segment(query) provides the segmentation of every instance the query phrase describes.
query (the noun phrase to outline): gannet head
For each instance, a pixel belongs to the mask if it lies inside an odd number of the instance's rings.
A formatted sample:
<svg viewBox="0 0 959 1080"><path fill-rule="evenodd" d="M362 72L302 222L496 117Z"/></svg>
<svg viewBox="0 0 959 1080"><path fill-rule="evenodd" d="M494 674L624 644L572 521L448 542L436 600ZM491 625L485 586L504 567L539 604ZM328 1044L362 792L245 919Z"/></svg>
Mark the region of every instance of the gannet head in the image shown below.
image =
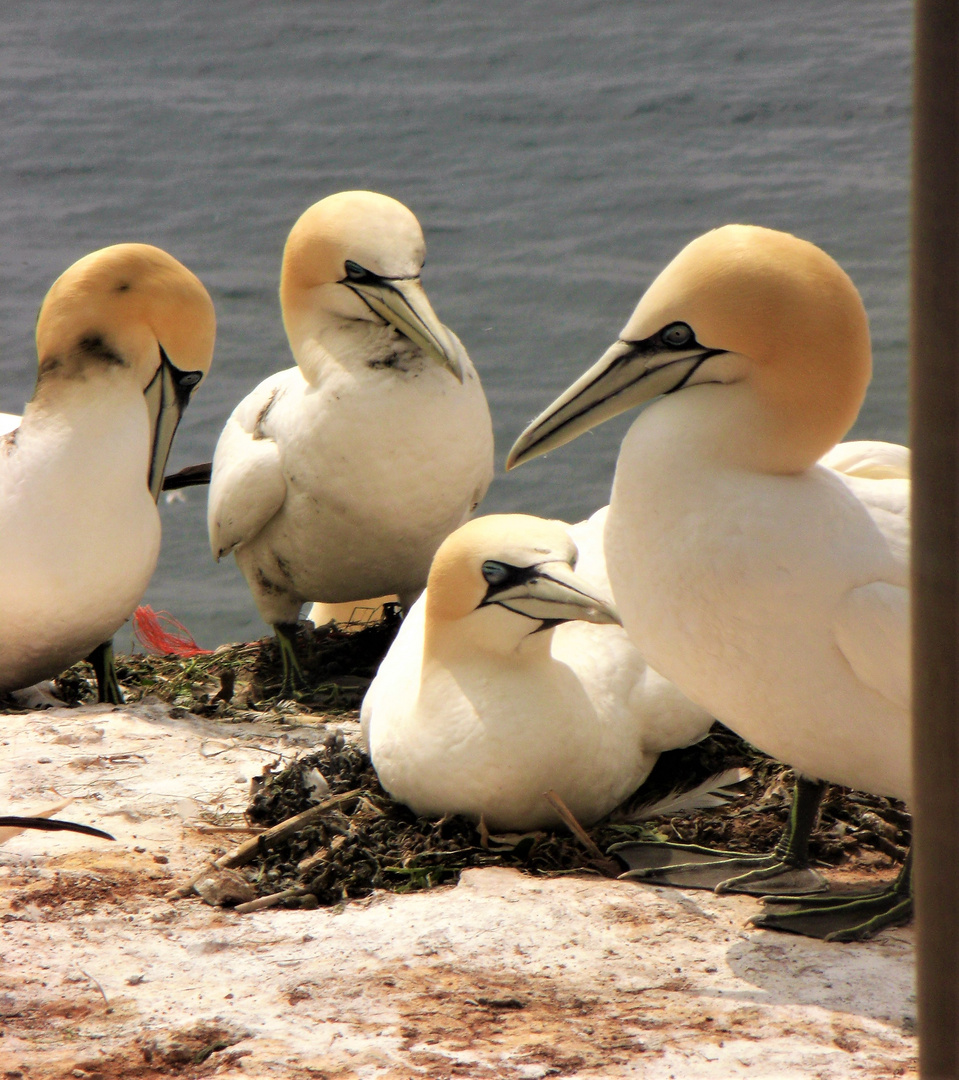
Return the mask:
<svg viewBox="0 0 959 1080"><path fill-rule="evenodd" d="M148 484L155 499L158 495L172 440L183 411L211 363L215 334L215 317L212 302L202 283L172 256L157 247L141 244L119 244L93 252L76 262L53 283L42 304L36 327L39 372L33 402L54 409L58 390L66 382L91 381L107 377L130 379L144 393L150 418L151 436Z"/></svg>
<svg viewBox="0 0 959 1080"><path fill-rule="evenodd" d="M426 591L427 638L445 637L452 632L464 635L473 643L502 652L510 652L528 636L572 619L596 623L619 623L619 617L609 602L573 572L578 552L564 523L523 515L492 515L473 519L447 537L434 556Z"/></svg>
<svg viewBox="0 0 959 1080"><path fill-rule="evenodd" d="M617 341L601 359L525 429L512 449L507 464L508 469L567 442L606 419L660 395L709 385L712 396L699 412L731 406L738 416L722 429L728 441L722 452L770 472L798 472L808 467L841 439L857 417L872 370L867 317L856 288L838 264L817 246L789 234L755 226L729 225L704 234L684 248L656 279L640 301Z"/></svg>
<svg viewBox="0 0 959 1080"><path fill-rule="evenodd" d="M425 243L419 222L411 211L395 199L369 191L349 191L332 195L307 208L292 228L284 251L280 292L285 327L295 354L297 341L323 316L388 324L422 349L427 356L450 370L461 383L464 373L456 344L433 310L419 279L425 256Z"/></svg>

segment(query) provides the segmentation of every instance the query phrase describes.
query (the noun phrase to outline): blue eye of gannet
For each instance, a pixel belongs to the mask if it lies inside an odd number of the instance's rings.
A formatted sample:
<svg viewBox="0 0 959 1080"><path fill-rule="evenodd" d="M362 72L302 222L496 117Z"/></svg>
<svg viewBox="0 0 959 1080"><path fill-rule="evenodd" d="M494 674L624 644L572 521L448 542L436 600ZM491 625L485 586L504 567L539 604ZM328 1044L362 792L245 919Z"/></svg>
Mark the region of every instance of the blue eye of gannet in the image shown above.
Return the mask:
<svg viewBox="0 0 959 1080"><path fill-rule="evenodd" d="M482 567L482 574L487 583L493 585L501 585L509 578L512 568L500 562L493 560L487 560Z"/></svg>
<svg viewBox="0 0 959 1080"><path fill-rule="evenodd" d="M690 326L682 322L676 322L663 329L660 336L663 343L669 346L679 348L689 345L694 339L694 334Z"/></svg>

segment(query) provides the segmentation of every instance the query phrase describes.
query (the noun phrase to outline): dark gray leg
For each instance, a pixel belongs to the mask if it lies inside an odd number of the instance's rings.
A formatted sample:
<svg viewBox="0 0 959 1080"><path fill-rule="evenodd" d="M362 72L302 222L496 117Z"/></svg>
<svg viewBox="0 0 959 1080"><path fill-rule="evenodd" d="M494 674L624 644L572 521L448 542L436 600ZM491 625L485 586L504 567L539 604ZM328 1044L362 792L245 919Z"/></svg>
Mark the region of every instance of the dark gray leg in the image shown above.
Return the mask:
<svg viewBox="0 0 959 1080"><path fill-rule="evenodd" d="M99 703L124 704L125 700L119 685L116 673L112 638L95 648L86 659L94 668L97 680L98 694Z"/></svg>
<svg viewBox="0 0 959 1080"><path fill-rule="evenodd" d="M808 866L809 840L817 819L819 805L825 788L824 782L798 776L788 823L774 851L768 855L756 855L714 850L696 845L625 842L608 849L630 867L622 876L656 884L680 887L708 889L718 892L736 892L762 896L781 893L796 895L824 891L828 886L822 876Z"/></svg>

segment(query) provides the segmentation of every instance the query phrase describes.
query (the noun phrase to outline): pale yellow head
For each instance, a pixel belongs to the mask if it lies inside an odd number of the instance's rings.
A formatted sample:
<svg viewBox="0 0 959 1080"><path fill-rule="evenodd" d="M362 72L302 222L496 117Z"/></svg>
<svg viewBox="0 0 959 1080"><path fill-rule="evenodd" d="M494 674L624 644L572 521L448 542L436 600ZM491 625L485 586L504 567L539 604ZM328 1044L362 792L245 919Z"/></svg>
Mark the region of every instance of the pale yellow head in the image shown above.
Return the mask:
<svg viewBox="0 0 959 1080"><path fill-rule="evenodd" d="M781 437L803 445L801 455L810 464L841 439L856 420L871 376L871 354L868 321L858 290L836 261L815 245L787 233L754 226L728 225L701 236L685 247L649 287L620 336L625 341L642 340L676 321L688 324L700 345L748 360L741 370L774 418ZM690 385L706 381L710 372L735 366L716 358L690 380Z"/></svg>
<svg viewBox="0 0 959 1080"><path fill-rule="evenodd" d="M212 302L201 281L174 258L159 248L142 244L119 244L93 252L76 262L53 283L43 303L37 320L36 335L39 365L38 395L61 379L83 378L102 370L127 368L142 390L148 387L161 364L161 350L179 371L206 373L210 367L215 337L215 317Z"/></svg>
<svg viewBox="0 0 959 1080"><path fill-rule="evenodd" d="M703 425L722 422L723 452L743 463L777 472L797 472L809 466L843 437L857 417L872 372L867 316L855 286L835 261L817 246L786 233L753 226L729 225L700 236L681 251L644 294L616 344L523 433L510 455L512 465L567 441L602 420L664 393L686 393L688 388L709 385L716 390L699 410Z"/></svg>
<svg viewBox="0 0 959 1080"><path fill-rule="evenodd" d="M308 208L294 224L285 247L281 272L280 295L284 324L294 355L308 380L316 379L317 345L332 348L332 337L361 326L368 331L370 323L397 331L462 381L463 374L458 348L434 312L419 279L426 252L420 224L412 212L395 199L369 191L349 191L331 195ZM349 349L339 348L337 355L342 359L349 355Z"/></svg>
<svg viewBox="0 0 959 1080"><path fill-rule="evenodd" d="M573 619L602 623L619 621L608 600L595 594L594 588L574 573L577 550L564 523L523 515L492 515L473 519L448 537L434 556L426 591L427 648L451 634L467 635L475 644L505 651L545 627Z"/></svg>
<svg viewBox="0 0 959 1080"><path fill-rule="evenodd" d="M292 228L285 246L281 276L281 297L284 308L295 303L299 293L327 283L338 282L347 277L346 261L350 260L378 275L389 278L414 278L420 275L425 256L425 242L418 219L405 205L390 197L370 191L359 190L342 192L324 198L304 211Z"/></svg>
<svg viewBox="0 0 959 1080"><path fill-rule="evenodd" d="M53 283L40 310L36 330L39 366L36 390L28 411L33 417L55 412L62 407L63 393L71 388L98 394L108 379L141 392L149 424L147 484L155 499L159 495L170 447L185 406L211 365L215 335L215 317L212 302L202 283L178 261L159 248L142 244L120 244L93 252L76 262Z"/></svg>
<svg viewBox="0 0 959 1080"><path fill-rule="evenodd" d="M563 522L516 514L482 516L471 520L447 537L434 556L427 585L428 614L430 618L448 620L461 619L479 607L488 591L489 585L483 574L483 563L492 560L523 568L546 562L561 562L574 569L578 552Z"/></svg>

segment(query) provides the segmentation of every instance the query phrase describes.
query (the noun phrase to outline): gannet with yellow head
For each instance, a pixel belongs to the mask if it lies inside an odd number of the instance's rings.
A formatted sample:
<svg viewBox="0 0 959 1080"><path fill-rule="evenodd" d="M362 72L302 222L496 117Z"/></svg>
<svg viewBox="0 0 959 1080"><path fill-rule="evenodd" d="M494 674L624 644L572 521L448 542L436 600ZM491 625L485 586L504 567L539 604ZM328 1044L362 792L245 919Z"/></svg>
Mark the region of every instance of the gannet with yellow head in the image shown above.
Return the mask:
<svg viewBox="0 0 959 1080"><path fill-rule="evenodd" d="M408 614L363 703L361 721L374 766L385 789L420 815L465 814L495 829L536 829L560 820L543 794L553 788L580 822L591 823L609 812L642 783L661 751L696 741L708 732L712 718L646 665L623 631L610 604L599 542L605 513L577 526L521 515L495 515L471 520L445 540L434 557L426 591ZM584 552L578 563L576 536Z"/></svg>
<svg viewBox="0 0 959 1080"><path fill-rule="evenodd" d="M789 234L738 224L717 229L690 243L644 294L616 344L520 436L509 457L512 466L562 444L608 417L658 397L635 421L621 446L604 544L613 593L630 637L652 665L744 738L809 777L906 799L911 795L907 455L893 449L885 470L832 449L856 419L871 375L871 355L866 313L852 281L826 252ZM640 871L656 881L769 892L777 887L765 877L803 865L821 784L801 778L791 828L774 857L758 869L743 858L704 871L682 855L684 866ZM762 924L798 931L858 938L908 916L908 870L889 893L857 908L841 910L829 902L816 916L762 916ZM816 463L829 452L839 471Z"/></svg>
<svg viewBox="0 0 959 1080"><path fill-rule="evenodd" d="M218 442L213 464L208 517L212 552L218 559L232 550L263 618L276 629L289 681L297 670L289 635L305 600L336 604L392 593L409 605L425 584L432 556L444 538L464 521L484 495L492 476L493 437L488 407L477 374L459 340L436 317L419 279L426 247L416 216L396 200L368 191L350 191L327 197L306 210L291 230L284 253L280 289L284 325L297 366L269 377L237 406Z"/></svg>
<svg viewBox="0 0 959 1080"><path fill-rule="evenodd" d="M58 674L67 666L91 654L98 660L101 700L119 700L109 644L113 634L132 613L153 574L160 544L160 522L155 502L179 417L211 362L215 332L213 305L201 282L166 251L144 244L120 244L91 253L70 267L51 287L40 310L36 330L39 367L36 389L19 424L0 437L0 690L14 690Z"/></svg>

